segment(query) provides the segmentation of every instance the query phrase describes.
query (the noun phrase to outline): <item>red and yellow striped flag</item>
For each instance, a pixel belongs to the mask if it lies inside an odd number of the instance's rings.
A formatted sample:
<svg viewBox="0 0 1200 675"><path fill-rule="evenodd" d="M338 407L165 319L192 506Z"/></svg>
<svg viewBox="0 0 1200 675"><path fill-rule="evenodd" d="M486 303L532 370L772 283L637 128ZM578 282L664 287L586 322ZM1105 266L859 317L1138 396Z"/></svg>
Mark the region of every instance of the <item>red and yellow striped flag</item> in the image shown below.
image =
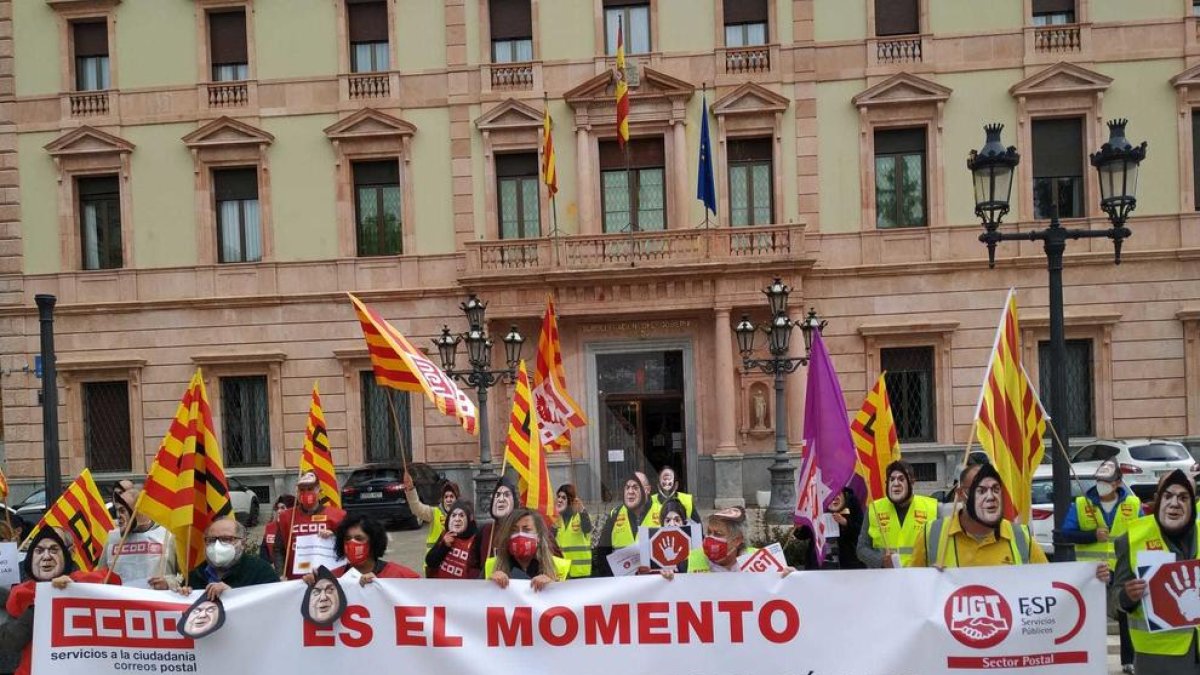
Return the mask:
<svg viewBox="0 0 1200 675"><path fill-rule="evenodd" d="M976 418L976 434L982 448L986 451L1001 477L1005 492L1005 518L1019 517L1027 524L1030 518L1032 477L1044 454L1043 438L1046 427L1046 414L1021 362L1021 350L1015 289L1010 289L1002 314L988 368L982 386Z"/></svg>
<svg viewBox="0 0 1200 675"><path fill-rule="evenodd" d="M623 38L623 25L619 18L616 49L616 84L615 88L617 139L619 147L623 148L629 140L629 118L630 105L628 85L626 77L625 49Z"/></svg>
<svg viewBox="0 0 1200 675"><path fill-rule="evenodd" d="M870 502L886 496L887 477L884 472L892 462L901 458L901 451L886 386L884 372L867 395L861 408L851 422L850 427L857 453L858 461L856 471L866 483Z"/></svg>
<svg viewBox="0 0 1200 675"><path fill-rule="evenodd" d="M445 373L376 312L368 307L352 294L348 294L356 310L368 348L377 384L400 390L423 392L442 414L456 417L463 428L473 435L478 434L476 410L474 404Z"/></svg>
<svg viewBox="0 0 1200 675"><path fill-rule="evenodd" d="M553 144L552 129L552 122L547 104L544 115L544 127L543 131L544 139L542 172L543 176L543 181L547 187L548 193L552 198L557 192L556 158Z"/></svg>
<svg viewBox="0 0 1200 675"><path fill-rule="evenodd" d="M548 295L539 338L534 378L533 397L538 416L541 443L549 452L569 448L571 440L571 429L584 426L586 422L580 407L568 393L565 376L557 320L552 296Z"/></svg>
<svg viewBox="0 0 1200 675"><path fill-rule="evenodd" d="M97 487L88 469L84 469L59 498L47 511L37 524L29 533L26 541L31 541L43 527L54 527L67 533L71 538L71 555L77 566L84 571L90 571L96 568L101 558L108 539L109 532L117 527L108 511Z"/></svg>
<svg viewBox="0 0 1200 675"><path fill-rule="evenodd" d="M326 503L338 508L341 507L340 494L325 421L318 390L318 384L314 382L311 401L299 469L300 474L311 471L318 477L321 497Z"/></svg>
<svg viewBox="0 0 1200 675"><path fill-rule="evenodd" d="M539 439L537 410L533 407L529 379L523 359L519 365L518 374L505 449L505 462L519 474L518 488L522 505L543 515L552 524L557 516L554 506L553 490L550 481L546 456Z"/></svg>
<svg viewBox="0 0 1200 675"><path fill-rule="evenodd" d="M197 369L183 396L146 479L145 487L134 508L135 512L144 513L174 535L178 561L186 561L186 570L192 570L205 560L204 533L213 521L233 514L220 448L213 430L212 415L201 371Z"/></svg>
<svg viewBox="0 0 1200 675"><path fill-rule="evenodd" d="M4 501L6 506L10 490L7 478L3 470L0 470L0 500Z"/></svg>

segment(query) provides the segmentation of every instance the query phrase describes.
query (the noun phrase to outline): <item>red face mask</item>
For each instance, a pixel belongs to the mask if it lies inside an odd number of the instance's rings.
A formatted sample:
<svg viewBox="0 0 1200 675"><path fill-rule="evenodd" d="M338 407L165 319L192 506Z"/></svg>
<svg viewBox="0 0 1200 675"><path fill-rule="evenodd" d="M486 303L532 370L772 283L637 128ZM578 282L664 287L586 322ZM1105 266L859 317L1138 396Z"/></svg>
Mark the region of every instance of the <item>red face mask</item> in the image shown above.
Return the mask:
<svg viewBox="0 0 1200 675"><path fill-rule="evenodd" d="M315 492L307 491L302 491L299 495L299 502L302 507L307 510L312 510L317 504L317 495Z"/></svg>
<svg viewBox="0 0 1200 675"><path fill-rule="evenodd" d="M717 562L724 560L727 556L729 551L727 539L710 535L704 538L703 543L703 549L706 556L710 561Z"/></svg>
<svg viewBox="0 0 1200 675"><path fill-rule="evenodd" d="M536 554L538 546L538 540L535 534L518 532L513 534L510 538L508 545L508 552L515 558L521 560L528 560L533 558Z"/></svg>
<svg viewBox="0 0 1200 675"><path fill-rule="evenodd" d="M358 565L366 561L369 556L369 543L353 540L346 540L344 543L344 550L347 561L352 565Z"/></svg>

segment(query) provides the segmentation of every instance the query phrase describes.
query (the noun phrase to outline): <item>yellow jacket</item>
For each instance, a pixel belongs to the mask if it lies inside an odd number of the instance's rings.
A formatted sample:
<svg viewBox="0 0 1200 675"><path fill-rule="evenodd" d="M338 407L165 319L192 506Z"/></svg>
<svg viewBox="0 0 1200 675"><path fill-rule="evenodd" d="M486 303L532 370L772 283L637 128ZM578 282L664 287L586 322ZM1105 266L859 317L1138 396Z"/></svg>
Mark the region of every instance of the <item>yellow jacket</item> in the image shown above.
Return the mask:
<svg viewBox="0 0 1200 675"><path fill-rule="evenodd" d="M1023 524L1015 526L1007 520L1001 520L998 537L995 531L989 533L981 540L977 540L962 529L958 513L933 522L926 528L923 536L916 539L909 567L931 567L938 564L938 550L944 538L946 550L941 562L946 567L975 567L1005 565L1048 563L1047 557Z"/></svg>

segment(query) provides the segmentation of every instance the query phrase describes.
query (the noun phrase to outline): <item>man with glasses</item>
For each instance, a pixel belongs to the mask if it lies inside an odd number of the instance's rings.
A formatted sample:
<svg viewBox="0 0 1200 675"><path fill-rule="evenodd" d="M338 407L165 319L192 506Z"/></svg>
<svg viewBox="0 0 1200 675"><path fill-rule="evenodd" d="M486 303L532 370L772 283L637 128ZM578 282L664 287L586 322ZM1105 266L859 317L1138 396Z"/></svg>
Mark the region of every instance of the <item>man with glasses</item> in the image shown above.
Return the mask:
<svg viewBox="0 0 1200 675"><path fill-rule="evenodd" d="M193 588L204 588L208 598L214 600L228 589L278 582L278 577L271 564L254 555L245 555L245 545L246 531L244 526L231 516L212 522L205 533L206 561L191 572L188 578L188 586L179 589L180 594L189 595Z"/></svg>

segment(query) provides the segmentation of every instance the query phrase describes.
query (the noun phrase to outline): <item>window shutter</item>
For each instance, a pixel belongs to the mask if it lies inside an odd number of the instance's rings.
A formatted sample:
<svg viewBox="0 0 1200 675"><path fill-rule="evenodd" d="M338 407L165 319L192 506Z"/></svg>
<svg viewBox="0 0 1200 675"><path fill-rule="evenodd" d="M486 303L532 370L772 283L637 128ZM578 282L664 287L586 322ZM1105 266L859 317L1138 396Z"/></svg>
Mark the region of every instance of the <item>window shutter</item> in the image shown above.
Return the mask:
<svg viewBox="0 0 1200 675"><path fill-rule="evenodd" d="M107 24L106 19L97 21L73 23L74 53L76 57L108 56L108 47Z"/></svg>
<svg viewBox="0 0 1200 675"><path fill-rule="evenodd" d="M514 153L496 155L495 162L496 173L497 177L516 177L539 176L539 171L537 153Z"/></svg>
<svg viewBox="0 0 1200 675"><path fill-rule="evenodd" d="M1036 15L1038 14L1068 12L1075 12L1075 0L1033 0L1032 5L1032 13Z"/></svg>
<svg viewBox="0 0 1200 675"><path fill-rule="evenodd" d="M923 155L926 150L926 128L876 130L874 136L876 155L908 154L918 153Z"/></svg>
<svg viewBox="0 0 1200 675"><path fill-rule="evenodd" d="M767 0L723 0L724 8L724 24L729 25L751 23L768 23L768 9Z"/></svg>
<svg viewBox="0 0 1200 675"><path fill-rule="evenodd" d="M1033 120L1032 132L1034 178L1076 176L1083 176L1082 159L1082 120L1078 118Z"/></svg>
<svg viewBox="0 0 1200 675"><path fill-rule="evenodd" d="M881 36L918 34L920 30L919 13L919 0L875 0L876 35Z"/></svg>
<svg viewBox="0 0 1200 675"><path fill-rule="evenodd" d="M727 158L729 162L747 162L772 161L772 138L752 138L750 139L730 139L727 143Z"/></svg>
<svg viewBox="0 0 1200 675"><path fill-rule="evenodd" d="M213 65L240 64L248 63L247 50L247 41L246 18L243 10L209 14L210 57Z"/></svg>
<svg viewBox="0 0 1200 675"><path fill-rule="evenodd" d="M628 145L629 149L629 168L660 168L665 166L665 157L663 140L660 136L651 138L631 139ZM625 168L625 154L619 147L616 141L605 141L600 143L600 169L605 170L617 170Z"/></svg>
<svg viewBox="0 0 1200 675"><path fill-rule="evenodd" d="M603 0L603 7L618 7L640 5L649 5L649 0Z"/></svg>
<svg viewBox="0 0 1200 675"><path fill-rule="evenodd" d="M383 161L357 162L352 163L354 185L386 185L395 186L399 184L399 169L398 160L387 160Z"/></svg>
<svg viewBox="0 0 1200 675"><path fill-rule="evenodd" d="M388 42L388 15L386 2L375 0L347 0L347 14L349 29L349 38L351 43L382 42Z"/></svg>
<svg viewBox="0 0 1200 675"><path fill-rule="evenodd" d="M77 179L77 192L80 199L90 198L115 197L119 194L119 187L116 175L110 176L95 176L81 177Z"/></svg>
<svg viewBox="0 0 1200 675"><path fill-rule="evenodd" d="M258 177L256 168L241 168L233 169L217 170L213 172L214 191L216 201L243 200L253 200L258 198Z"/></svg>
<svg viewBox="0 0 1200 675"><path fill-rule="evenodd" d="M492 40L531 39L532 33L531 0L489 0L490 31Z"/></svg>

